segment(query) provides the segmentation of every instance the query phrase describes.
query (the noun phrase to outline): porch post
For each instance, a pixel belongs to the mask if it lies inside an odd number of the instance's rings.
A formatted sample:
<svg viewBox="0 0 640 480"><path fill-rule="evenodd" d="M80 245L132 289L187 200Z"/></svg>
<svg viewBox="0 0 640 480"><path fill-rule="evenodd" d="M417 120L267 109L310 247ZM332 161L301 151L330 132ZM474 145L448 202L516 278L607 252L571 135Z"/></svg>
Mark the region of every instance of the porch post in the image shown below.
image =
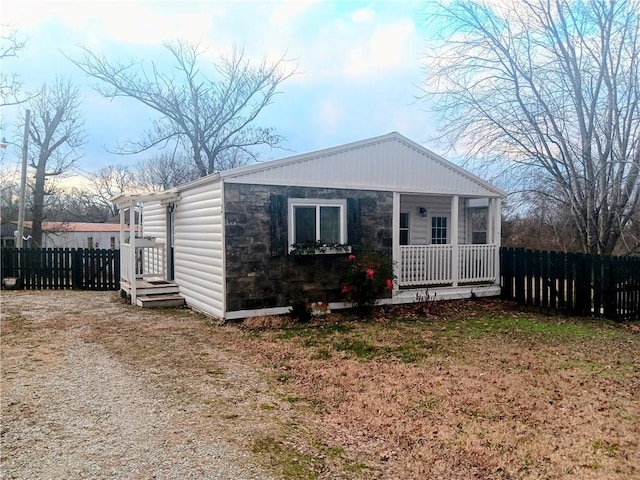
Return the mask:
<svg viewBox="0 0 640 480"><path fill-rule="evenodd" d="M129 218L130 230L129 243L130 247L129 258L129 269L131 277L131 304L136 306L137 294L137 290L136 247L135 243L136 229L136 223L135 200L131 199L129 203Z"/></svg>
<svg viewBox="0 0 640 480"><path fill-rule="evenodd" d="M399 274L402 268L401 264L400 241L399 237L400 221L400 193L394 191L393 195L392 216L392 256L396 271L394 272L399 279L400 275ZM398 290L398 282L394 282L394 290Z"/></svg>
<svg viewBox="0 0 640 480"><path fill-rule="evenodd" d="M493 203L494 209L492 217L493 217L493 242L495 245L495 258L494 256L495 265L494 269L496 278L495 283L499 286L501 282L500 265L500 257L501 235L501 198L495 198Z"/></svg>
<svg viewBox="0 0 640 480"><path fill-rule="evenodd" d="M487 223L486 244L495 244L495 209L496 207L495 198L489 198L488 201Z"/></svg>
<svg viewBox="0 0 640 480"><path fill-rule="evenodd" d="M451 219L450 236L452 247L452 263L451 261L452 286L457 288L459 277L459 241L458 237L459 211L459 196L455 195L451 199Z"/></svg>
<svg viewBox="0 0 640 480"><path fill-rule="evenodd" d="M119 220L120 224L119 239L119 245L122 245L124 243L125 239L126 221L125 223L126 217L126 209L124 208L119 207Z"/></svg>
<svg viewBox="0 0 640 480"><path fill-rule="evenodd" d="M124 206L118 205L119 219L119 246L120 265L124 267L121 270L121 277L119 280L120 287L122 290L122 281L123 277L122 272L127 270L124 266L128 260L125 253L125 249L123 249L123 244L125 240L126 220L126 210Z"/></svg>

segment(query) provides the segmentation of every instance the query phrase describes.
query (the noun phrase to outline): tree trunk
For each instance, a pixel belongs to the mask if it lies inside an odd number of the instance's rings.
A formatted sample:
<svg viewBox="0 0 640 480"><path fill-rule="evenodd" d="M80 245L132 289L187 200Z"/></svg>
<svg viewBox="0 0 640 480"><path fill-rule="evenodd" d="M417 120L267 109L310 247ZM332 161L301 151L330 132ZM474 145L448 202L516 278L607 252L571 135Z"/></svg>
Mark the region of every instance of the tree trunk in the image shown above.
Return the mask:
<svg viewBox="0 0 640 480"><path fill-rule="evenodd" d="M45 179L45 172L46 158L43 158L44 153L41 152L36 170L35 181L33 195L32 218L32 241L31 245L35 248L41 248L42 244L43 230L42 225L44 218Z"/></svg>

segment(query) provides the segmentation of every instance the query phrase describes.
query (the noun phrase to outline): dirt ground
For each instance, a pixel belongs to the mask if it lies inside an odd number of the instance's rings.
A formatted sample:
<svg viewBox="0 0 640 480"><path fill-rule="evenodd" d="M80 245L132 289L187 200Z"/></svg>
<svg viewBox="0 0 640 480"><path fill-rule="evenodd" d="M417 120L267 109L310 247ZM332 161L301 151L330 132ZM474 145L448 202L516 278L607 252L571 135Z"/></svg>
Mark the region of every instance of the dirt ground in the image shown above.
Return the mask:
<svg viewBox="0 0 640 480"><path fill-rule="evenodd" d="M540 478L627 479L640 478L640 328L599 322L534 315L496 301L429 304L410 309L385 309L366 321L335 315L304 325L290 325L280 318L263 318L221 327L188 309L159 311L143 310L123 304L113 292L2 292L2 383L1 478L149 478L436 479L536 479Z"/></svg>

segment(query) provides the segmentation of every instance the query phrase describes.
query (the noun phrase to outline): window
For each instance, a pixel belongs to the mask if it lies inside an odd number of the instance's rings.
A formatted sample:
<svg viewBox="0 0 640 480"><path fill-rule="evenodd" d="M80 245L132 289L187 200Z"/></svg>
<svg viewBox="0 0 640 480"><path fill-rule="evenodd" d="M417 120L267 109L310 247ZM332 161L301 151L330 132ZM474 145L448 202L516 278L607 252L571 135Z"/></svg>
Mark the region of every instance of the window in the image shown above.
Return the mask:
<svg viewBox="0 0 640 480"><path fill-rule="evenodd" d="M405 212L401 212L400 215L399 245L409 245L409 213Z"/></svg>
<svg viewBox="0 0 640 480"><path fill-rule="evenodd" d="M441 216L434 216L431 220L431 244L447 244L447 217Z"/></svg>
<svg viewBox="0 0 640 480"><path fill-rule="evenodd" d="M116 238L115 236L111 236L110 239L110 248L111 250L115 250L116 242Z"/></svg>
<svg viewBox="0 0 640 480"><path fill-rule="evenodd" d="M93 249L94 247L93 241L93 237L88 237L87 240L87 249Z"/></svg>
<svg viewBox="0 0 640 480"><path fill-rule="evenodd" d="M346 200L290 199L289 199L289 237L289 244L312 243L318 241L324 244L346 244Z"/></svg>
<svg viewBox="0 0 640 480"><path fill-rule="evenodd" d="M472 235L471 242L473 244L487 244L487 220L488 208L474 208L470 210L471 234Z"/></svg>

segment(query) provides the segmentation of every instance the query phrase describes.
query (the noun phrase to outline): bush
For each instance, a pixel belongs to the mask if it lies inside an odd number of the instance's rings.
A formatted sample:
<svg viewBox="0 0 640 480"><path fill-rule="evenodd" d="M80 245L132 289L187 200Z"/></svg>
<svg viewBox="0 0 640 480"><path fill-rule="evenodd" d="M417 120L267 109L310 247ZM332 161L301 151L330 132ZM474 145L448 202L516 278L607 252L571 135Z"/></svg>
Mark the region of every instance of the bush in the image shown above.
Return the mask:
<svg viewBox="0 0 640 480"><path fill-rule="evenodd" d="M342 293L347 301L359 310L368 310L377 303L380 298L387 296L393 288L393 283L395 279L393 259L389 255L376 251L369 251L356 255L349 255L349 262L342 287Z"/></svg>

